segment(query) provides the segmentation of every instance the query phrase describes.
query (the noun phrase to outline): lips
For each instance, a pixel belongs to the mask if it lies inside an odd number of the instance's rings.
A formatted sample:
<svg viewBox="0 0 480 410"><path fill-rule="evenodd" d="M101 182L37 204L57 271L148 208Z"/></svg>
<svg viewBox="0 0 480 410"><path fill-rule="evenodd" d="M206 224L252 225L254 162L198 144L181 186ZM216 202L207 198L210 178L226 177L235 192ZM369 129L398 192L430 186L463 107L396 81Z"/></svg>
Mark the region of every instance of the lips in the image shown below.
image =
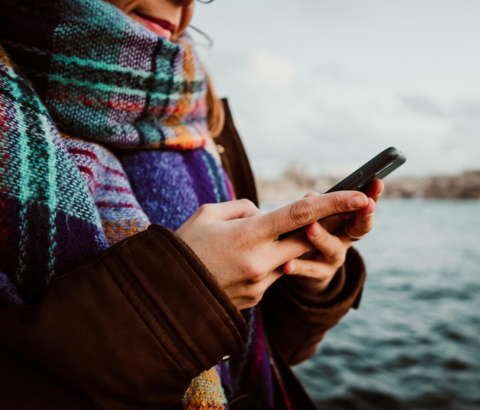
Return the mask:
<svg viewBox="0 0 480 410"><path fill-rule="evenodd" d="M146 28L160 36L166 38L167 40L171 40L173 34L176 28L176 26L167 21L142 14L138 12L134 12L139 18L141 22Z"/></svg>

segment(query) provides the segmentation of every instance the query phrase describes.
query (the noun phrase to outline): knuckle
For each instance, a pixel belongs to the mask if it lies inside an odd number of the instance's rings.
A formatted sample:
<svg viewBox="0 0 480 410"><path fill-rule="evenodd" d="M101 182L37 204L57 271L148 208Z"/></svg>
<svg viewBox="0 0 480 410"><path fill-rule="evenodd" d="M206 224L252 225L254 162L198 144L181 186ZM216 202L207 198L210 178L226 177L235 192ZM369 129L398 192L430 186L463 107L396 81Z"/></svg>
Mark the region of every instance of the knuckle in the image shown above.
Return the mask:
<svg viewBox="0 0 480 410"><path fill-rule="evenodd" d="M345 250L343 246L338 246L333 249L331 253L331 257L334 261L339 262L343 262L345 258Z"/></svg>
<svg viewBox="0 0 480 410"><path fill-rule="evenodd" d="M245 281L251 284L255 284L259 282L263 279L265 275L262 269L259 268L258 265L253 262L252 258L248 258L246 262L243 264L242 273L243 271L243 276Z"/></svg>
<svg viewBox="0 0 480 410"><path fill-rule="evenodd" d="M308 241L305 241L304 244L303 250L303 254L305 254L309 253L318 249L317 246Z"/></svg>
<svg viewBox="0 0 480 410"><path fill-rule="evenodd" d="M261 302L262 296L252 295L246 297L248 306L251 307L255 307L253 306L259 305L257 304Z"/></svg>
<svg viewBox="0 0 480 410"><path fill-rule="evenodd" d="M252 295L252 297L251 299L253 304L256 305L261 301L263 297L263 293L259 293L261 294L256 294Z"/></svg>
<svg viewBox="0 0 480 410"><path fill-rule="evenodd" d="M199 215L207 215L211 213L212 211L212 204L204 204L200 206L197 211Z"/></svg>
<svg viewBox="0 0 480 410"><path fill-rule="evenodd" d="M320 227L315 231L315 234L312 239L313 239L314 243L317 244L321 243L325 241L327 237L327 231L324 229Z"/></svg>
<svg viewBox="0 0 480 410"><path fill-rule="evenodd" d="M320 279L322 274L321 269L317 266L313 265L315 266L311 266L304 268L302 273L303 273L305 277L308 277Z"/></svg>
<svg viewBox="0 0 480 410"><path fill-rule="evenodd" d="M331 205L333 210L337 213L343 212L345 209L349 209L348 206L348 199L338 195L333 195L331 198Z"/></svg>
<svg viewBox="0 0 480 410"><path fill-rule="evenodd" d="M257 215L262 213L260 209L250 200L245 198L239 200L243 209L244 209L244 212L249 214L250 215Z"/></svg>
<svg viewBox="0 0 480 410"><path fill-rule="evenodd" d="M331 273L327 271L323 270L320 271L315 273L317 274L315 275L318 280L322 281L322 282L327 280L331 278Z"/></svg>
<svg viewBox="0 0 480 410"><path fill-rule="evenodd" d="M317 249L318 249L318 245L316 242L312 243L308 238L306 238L301 241L301 244L303 248L303 254L305 254L313 251Z"/></svg>
<svg viewBox="0 0 480 410"><path fill-rule="evenodd" d="M249 208L256 208L255 204L250 200L245 198L243 198L239 200L242 205Z"/></svg>
<svg viewBox="0 0 480 410"><path fill-rule="evenodd" d="M260 282L263 278L264 277L264 273L261 270L257 269L250 269L249 272L248 276L248 280L252 283L256 283Z"/></svg>
<svg viewBox="0 0 480 410"><path fill-rule="evenodd" d="M255 301L255 305L258 305L262 299L263 297L263 293L261 294L256 296Z"/></svg>
<svg viewBox="0 0 480 410"><path fill-rule="evenodd" d="M314 213L311 206L305 201L298 201L292 205L289 212L289 216L292 221L297 225L302 226L306 225L311 222L314 218Z"/></svg>

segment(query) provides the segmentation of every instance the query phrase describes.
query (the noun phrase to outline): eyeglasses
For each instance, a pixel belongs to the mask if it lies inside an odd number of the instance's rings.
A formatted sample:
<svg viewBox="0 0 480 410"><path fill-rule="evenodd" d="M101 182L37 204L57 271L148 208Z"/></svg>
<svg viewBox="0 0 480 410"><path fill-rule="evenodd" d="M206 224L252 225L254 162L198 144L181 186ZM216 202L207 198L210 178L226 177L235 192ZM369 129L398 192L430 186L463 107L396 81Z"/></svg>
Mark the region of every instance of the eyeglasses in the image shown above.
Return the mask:
<svg viewBox="0 0 480 410"><path fill-rule="evenodd" d="M212 2L214 0L198 0L200 3L207 4Z"/></svg>

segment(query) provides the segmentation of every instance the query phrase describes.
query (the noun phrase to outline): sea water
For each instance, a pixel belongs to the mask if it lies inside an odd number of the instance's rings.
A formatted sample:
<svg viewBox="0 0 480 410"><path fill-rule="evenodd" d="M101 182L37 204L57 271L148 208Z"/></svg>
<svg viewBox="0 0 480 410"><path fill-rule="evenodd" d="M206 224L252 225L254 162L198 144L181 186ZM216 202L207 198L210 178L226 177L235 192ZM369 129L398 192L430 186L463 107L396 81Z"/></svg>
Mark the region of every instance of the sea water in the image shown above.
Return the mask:
<svg viewBox="0 0 480 410"><path fill-rule="evenodd" d="M341 322L327 334L314 356L294 369L310 394L321 409L410 410L425 409L480 410L480 201L403 199L384 199L377 210L375 228L367 237L356 244L366 263L368 276L359 310L351 310Z"/></svg>

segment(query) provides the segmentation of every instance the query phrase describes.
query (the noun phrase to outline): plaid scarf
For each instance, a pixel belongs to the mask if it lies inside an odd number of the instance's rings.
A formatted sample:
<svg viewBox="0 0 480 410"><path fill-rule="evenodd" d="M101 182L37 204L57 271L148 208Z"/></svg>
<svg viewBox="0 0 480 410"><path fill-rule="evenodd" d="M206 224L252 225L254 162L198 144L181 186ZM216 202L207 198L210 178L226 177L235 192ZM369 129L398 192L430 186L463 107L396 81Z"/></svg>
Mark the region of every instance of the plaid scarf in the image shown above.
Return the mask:
<svg viewBox="0 0 480 410"><path fill-rule="evenodd" d="M185 35L176 43L169 42L146 29L111 5L98 0L79 1L67 0L1 0L2 12L0 31L2 44L32 83L55 123L68 133L82 139L118 148L169 148L192 149L204 146L208 135L206 120L206 82L204 70L192 48L189 36Z"/></svg>
<svg viewBox="0 0 480 410"><path fill-rule="evenodd" d="M99 0L1 0L0 29L0 178L0 307L39 302L48 283L124 238L146 229L150 223L159 223L175 231L202 203L227 201L233 198L233 192L223 169L204 147L209 138L206 120L206 83L205 74L187 35L172 43L153 34L112 6ZM193 381L183 400L187 409L226 409L226 400L217 370L213 368Z"/></svg>

